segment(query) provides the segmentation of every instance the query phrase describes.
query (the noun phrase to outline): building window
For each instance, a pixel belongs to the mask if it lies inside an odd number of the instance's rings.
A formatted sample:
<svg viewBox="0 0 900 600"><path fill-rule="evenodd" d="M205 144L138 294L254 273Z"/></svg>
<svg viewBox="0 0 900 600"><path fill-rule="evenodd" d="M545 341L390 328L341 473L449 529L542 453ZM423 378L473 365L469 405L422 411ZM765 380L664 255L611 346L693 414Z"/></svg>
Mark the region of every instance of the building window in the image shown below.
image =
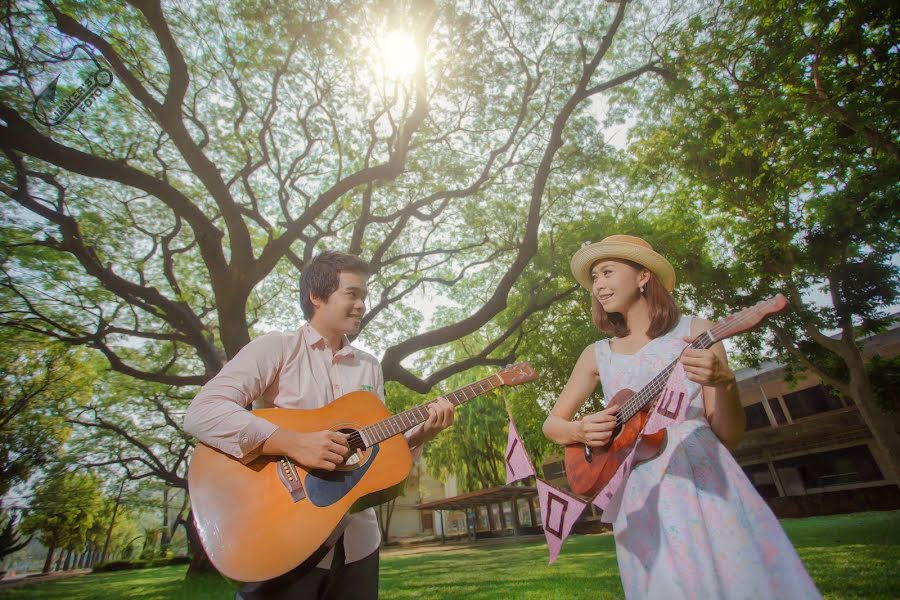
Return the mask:
<svg viewBox="0 0 900 600"><path fill-rule="evenodd" d="M434 532L434 516L432 511L421 511L421 523L423 532Z"/></svg>
<svg viewBox="0 0 900 600"><path fill-rule="evenodd" d="M787 421L786 417L782 409L781 404L777 398L769 398L768 401L770 407L773 415L777 424L781 425L786 423Z"/></svg>
<svg viewBox="0 0 900 600"><path fill-rule="evenodd" d="M779 496L778 490L769 468L768 464L764 463L742 467L745 473L761 496L766 499L771 498L775 498Z"/></svg>
<svg viewBox="0 0 900 600"><path fill-rule="evenodd" d="M761 401L752 405L744 406L744 410L746 418L746 429L749 430L757 429L771 426L767 414Z"/></svg>
<svg viewBox="0 0 900 600"><path fill-rule="evenodd" d="M563 461L557 461L544 464L542 468L545 479L552 480L565 477L565 466Z"/></svg>
<svg viewBox="0 0 900 600"><path fill-rule="evenodd" d="M807 493L810 489L815 490L842 485L882 480L883 477L867 445L862 445L817 453L799 457L774 461L775 469L787 495L798 495Z"/></svg>
<svg viewBox="0 0 900 600"><path fill-rule="evenodd" d="M784 395L784 402L793 419L797 419L828 411L839 409L844 406L840 396L825 386L820 385Z"/></svg>

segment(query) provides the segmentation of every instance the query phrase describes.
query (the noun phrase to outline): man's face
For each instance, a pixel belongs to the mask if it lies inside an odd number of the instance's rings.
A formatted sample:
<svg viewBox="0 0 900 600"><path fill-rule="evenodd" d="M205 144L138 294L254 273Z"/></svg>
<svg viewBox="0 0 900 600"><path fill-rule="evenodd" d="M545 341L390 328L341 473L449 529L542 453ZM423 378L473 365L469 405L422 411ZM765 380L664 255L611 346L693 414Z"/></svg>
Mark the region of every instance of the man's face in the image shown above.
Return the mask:
<svg viewBox="0 0 900 600"><path fill-rule="evenodd" d="M315 307L315 311L312 319L320 330L324 329L344 335L354 335L358 333L363 315L366 309L365 300L368 292L366 275L353 272L340 272L338 288L325 300L312 295L311 299Z"/></svg>

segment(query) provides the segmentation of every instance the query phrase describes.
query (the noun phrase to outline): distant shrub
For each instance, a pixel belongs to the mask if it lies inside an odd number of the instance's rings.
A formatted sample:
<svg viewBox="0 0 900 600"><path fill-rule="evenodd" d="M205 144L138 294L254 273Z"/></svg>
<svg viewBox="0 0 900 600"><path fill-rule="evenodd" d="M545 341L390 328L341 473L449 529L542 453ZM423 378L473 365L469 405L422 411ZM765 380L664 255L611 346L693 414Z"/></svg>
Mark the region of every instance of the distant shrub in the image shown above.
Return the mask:
<svg viewBox="0 0 900 600"><path fill-rule="evenodd" d="M97 565L93 568L93 572L97 573L158 567L188 564L190 563L190 557L186 556L179 556L170 558L161 558L149 560L114 561Z"/></svg>

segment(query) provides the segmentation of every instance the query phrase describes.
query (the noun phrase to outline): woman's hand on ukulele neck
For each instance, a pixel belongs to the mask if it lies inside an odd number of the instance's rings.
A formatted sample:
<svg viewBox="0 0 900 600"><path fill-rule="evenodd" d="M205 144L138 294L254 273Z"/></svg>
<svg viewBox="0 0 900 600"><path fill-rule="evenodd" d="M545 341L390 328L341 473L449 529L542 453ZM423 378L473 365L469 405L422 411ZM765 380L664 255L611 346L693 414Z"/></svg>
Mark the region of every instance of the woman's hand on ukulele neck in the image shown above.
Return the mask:
<svg viewBox="0 0 900 600"><path fill-rule="evenodd" d="M263 444L261 453L271 455L286 455L306 469L319 469L332 471L344 461L349 452L349 448L346 434L329 430L310 433L302 433L282 428L278 428Z"/></svg>
<svg viewBox="0 0 900 600"><path fill-rule="evenodd" d="M601 447L609 443L616 425L615 416L619 409L619 406L611 406L599 412L587 415L578 421L572 422L575 426L575 436L578 441L590 447Z"/></svg>
<svg viewBox="0 0 900 600"><path fill-rule="evenodd" d="M726 387L734 385L736 381L736 375L721 358L712 349L697 349L687 348L681 356L680 361L684 367L686 376L689 380L704 386L715 387ZM694 340L685 336L684 340L690 342Z"/></svg>

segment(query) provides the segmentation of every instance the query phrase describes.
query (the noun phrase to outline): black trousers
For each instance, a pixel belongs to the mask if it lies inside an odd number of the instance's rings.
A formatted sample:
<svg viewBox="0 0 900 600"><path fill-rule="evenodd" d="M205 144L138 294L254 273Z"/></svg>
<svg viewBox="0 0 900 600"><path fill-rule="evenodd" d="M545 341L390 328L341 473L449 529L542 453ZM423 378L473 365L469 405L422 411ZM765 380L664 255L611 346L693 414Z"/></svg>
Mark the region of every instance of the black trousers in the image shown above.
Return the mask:
<svg viewBox="0 0 900 600"><path fill-rule="evenodd" d="M331 569L324 569L316 567L328 551L318 552L296 568L282 576L262 582L245 584L235 595L235 600L378 600L379 551L377 550L362 560L346 564L342 535L336 544Z"/></svg>

